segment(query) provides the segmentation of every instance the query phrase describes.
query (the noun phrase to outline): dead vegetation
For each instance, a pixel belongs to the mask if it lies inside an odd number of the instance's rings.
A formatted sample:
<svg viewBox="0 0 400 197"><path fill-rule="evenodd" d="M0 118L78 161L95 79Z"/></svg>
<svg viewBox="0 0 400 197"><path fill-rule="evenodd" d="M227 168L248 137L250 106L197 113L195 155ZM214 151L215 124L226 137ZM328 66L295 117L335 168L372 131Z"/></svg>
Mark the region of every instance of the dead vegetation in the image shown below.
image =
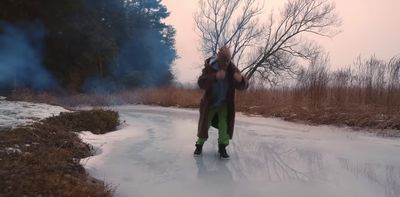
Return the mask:
<svg viewBox="0 0 400 197"><path fill-rule="evenodd" d="M245 113L261 115L267 117L279 117L286 120L303 122L313 124L322 124L344 126L349 126L355 128L366 128L386 136L400 136L400 58L394 58L387 62L372 57L368 59L358 59L352 67L344 68L332 72L326 67L327 63L322 60L312 62L310 67L301 71L293 84L274 88L252 88L243 92L237 92L236 106L237 110ZM203 93L201 89L188 89L177 87L161 87L163 88L140 89L129 91L123 91L116 94L99 96L95 95L75 95L64 97L59 97L46 93L37 94L27 91L17 91L11 97L12 99L51 103L67 107L81 105L139 104L185 107L190 108L197 108Z"/></svg>
<svg viewBox="0 0 400 197"><path fill-rule="evenodd" d="M127 104L144 104L149 105L172 106L191 108L194 108L198 106L200 99L202 95L202 91L198 89L190 89L175 87L163 87L161 88L152 88L144 89L126 90L111 94L103 94L99 95L93 94L74 94L65 96L47 92L35 92L28 89L20 89L15 91L6 98L10 100L35 102L40 103L46 103L54 105L62 106L66 108L73 108L79 106L105 106Z"/></svg>
<svg viewBox="0 0 400 197"><path fill-rule="evenodd" d="M279 117L287 120L304 122L312 124L320 124L346 126L356 128L364 128L384 136L395 136L400 137L400 58L393 58L388 62L373 57L364 60L359 58L352 67L344 68L332 72L326 67L327 62L323 59L313 61L309 68L302 70L292 85L270 88L253 88L244 92L237 92L236 106L237 110L245 113L261 115L267 117ZM164 106L175 106L198 107L202 91L197 89L161 88L149 90L144 98L146 104L156 104Z"/></svg>
<svg viewBox="0 0 400 197"><path fill-rule="evenodd" d="M112 188L102 182L89 177L80 163L80 159L91 155L91 148L88 144L83 143L74 131L89 130L98 133L103 133L115 130L119 123L118 113L112 111L100 110L94 110L70 113L64 113L59 116L51 117L31 125L27 127L17 128L0 131L0 190L1 196L69 196L73 197L78 196L112 196Z"/></svg>

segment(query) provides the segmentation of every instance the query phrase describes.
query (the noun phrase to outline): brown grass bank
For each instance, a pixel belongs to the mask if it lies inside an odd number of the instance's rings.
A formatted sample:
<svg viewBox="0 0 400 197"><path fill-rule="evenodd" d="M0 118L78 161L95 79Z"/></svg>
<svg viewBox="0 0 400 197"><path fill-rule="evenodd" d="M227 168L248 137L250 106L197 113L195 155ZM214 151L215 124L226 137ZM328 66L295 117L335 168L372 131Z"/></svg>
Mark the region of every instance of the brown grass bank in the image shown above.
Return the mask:
<svg viewBox="0 0 400 197"><path fill-rule="evenodd" d="M357 128L371 129L370 132L377 132L381 135L394 136L400 136L400 94L388 101L388 97L382 96L367 96L371 94L374 95L381 93L377 92L368 93L365 89L347 88L342 89L326 87L320 92L316 93L314 89L298 88L288 88L270 89L250 90L236 93L236 110L248 114L261 115L265 117L277 117L292 121L303 122L318 125L323 124L328 125L347 126ZM167 89L166 88L148 90L144 96L145 104L167 106L172 106L197 108L202 94L201 90L171 88Z"/></svg>
<svg viewBox="0 0 400 197"><path fill-rule="evenodd" d="M400 58L395 57L388 61L384 61L373 57L363 60L359 59L350 67L332 71L326 67L327 62L321 61L313 61L309 67L300 71L290 85L271 88L253 88L247 91L237 93L236 106L237 110L245 113L261 115L267 117L278 117L292 121L299 121L312 124L323 124L345 126L356 128L366 128L386 136L400 136ZM196 89L188 89L176 87L162 87L164 88L141 89L125 91L115 94L102 96L79 94L61 97L46 93L39 94L28 91L17 91L9 98L17 100L24 100L49 103L67 107L79 105L139 104L194 108L198 107L202 94L202 90Z"/></svg>
<svg viewBox="0 0 400 197"><path fill-rule="evenodd" d="M0 131L0 196L69 196L73 197L80 196L112 196L112 188L101 181L95 180L89 176L79 162L80 159L91 155L91 146L82 142L75 132L85 130L89 130L95 133L103 133L115 130L119 123L119 117L117 112L101 110L86 111L69 113L63 113L58 116L51 117L29 126Z"/></svg>
<svg viewBox="0 0 400 197"><path fill-rule="evenodd" d="M28 89L20 89L15 91L7 97L7 99L17 101L27 101L31 102L44 103L61 106L68 108L73 108L79 106L103 106L127 104L143 104L148 105L171 106L190 108L194 108L198 107L200 99L202 95L202 91L198 89L189 89L174 87L164 87L160 88L153 88L143 89L127 90L112 94L97 95L91 94L71 94L65 96L47 92L35 92Z"/></svg>
<svg viewBox="0 0 400 197"><path fill-rule="evenodd" d="M236 107L237 111L255 115L261 115L265 117L278 117L290 121L300 122L317 125L323 124L327 125L348 126L357 129L369 129L370 132L374 132L384 136L396 136L400 137L400 89L382 92L382 89L369 90L365 88L345 87L324 87L302 87L267 89L254 89L236 93ZM164 106L171 106L189 108L198 108L203 91L199 89L189 89L173 87L159 88L127 91L122 93L106 96L78 95L71 99L64 97L50 96L52 102L48 102L47 98L49 97L47 93L45 95L29 93L29 101L45 102L60 105L66 107L73 107L79 105L94 105L92 106L115 104L140 104ZM69 100L69 103L64 103L63 100ZM78 97L86 99L81 100L77 99Z"/></svg>

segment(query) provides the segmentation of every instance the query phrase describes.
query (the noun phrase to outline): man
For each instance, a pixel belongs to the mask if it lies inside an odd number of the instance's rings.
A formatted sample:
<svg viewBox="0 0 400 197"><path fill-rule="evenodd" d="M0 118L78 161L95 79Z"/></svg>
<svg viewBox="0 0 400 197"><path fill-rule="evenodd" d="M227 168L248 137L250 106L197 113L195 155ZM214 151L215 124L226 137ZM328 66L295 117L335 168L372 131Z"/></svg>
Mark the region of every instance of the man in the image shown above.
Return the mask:
<svg viewBox="0 0 400 197"><path fill-rule="evenodd" d="M211 126L218 128L219 132L218 144L219 142L218 151L221 158L228 160L229 156L226 151L226 148L229 144L229 140L232 139L234 126L235 112L235 105L234 101L235 97L235 89L243 90L248 88L248 80L240 74L240 72L236 66L231 62L231 53L227 47L221 47L216 57L212 57L207 59L201 75L198 79L198 86L205 91L200 103L200 115L198 127L198 139L195 144L196 148L194 152L194 156L200 156L202 152L203 143L208 139L208 131Z"/></svg>

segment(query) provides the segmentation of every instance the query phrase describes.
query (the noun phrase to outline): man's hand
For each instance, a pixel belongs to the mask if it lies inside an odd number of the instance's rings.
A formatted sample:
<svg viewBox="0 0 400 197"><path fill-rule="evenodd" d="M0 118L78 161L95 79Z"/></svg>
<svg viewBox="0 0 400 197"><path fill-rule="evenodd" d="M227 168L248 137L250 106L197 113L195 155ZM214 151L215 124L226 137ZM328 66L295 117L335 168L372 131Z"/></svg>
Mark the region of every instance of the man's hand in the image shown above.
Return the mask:
<svg viewBox="0 0 400 197"><path fill-rule="evenodd" d="M235 72L234 74L234 78L236 81L236 82L240 83L242 81L243 77L239 72Z"/></svg>
<svg viewBox="0 0 400 197"><path fill-rule="evenodd" d="M219 80L221 80L225 78L226 72L223 70L221 70L216 73L216 78Z"/></svg>

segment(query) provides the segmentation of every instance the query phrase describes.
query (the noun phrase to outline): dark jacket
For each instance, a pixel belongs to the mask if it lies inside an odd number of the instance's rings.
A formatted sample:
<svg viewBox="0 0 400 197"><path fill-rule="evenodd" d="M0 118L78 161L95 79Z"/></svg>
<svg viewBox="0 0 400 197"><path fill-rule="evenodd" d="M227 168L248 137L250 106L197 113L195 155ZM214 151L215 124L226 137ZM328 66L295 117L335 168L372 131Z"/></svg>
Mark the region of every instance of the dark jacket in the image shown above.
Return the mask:
<svg viewBox="0 0 400 197"><path fill-rule="evenodd" d="M205 64L201 75L198 79L198 83L199 87L205 91L200 103L200 109L199 107L200 114L198 126L198 137L203 138L208 138L208 115L209 109L212 104L212 99L213 97L212 92L213 84L217 81L216 76L217 71L209 64L210 58L205 61ZM226 102L227 102L228 118L227 116L228 126L228 133L231 140L232 138L234 129L235 113L235 89L244 90L248 88L248 81L244 76L241 82L236 82L233 76L235 72L239 72L238 68L231 62L227 68L225 77L227 77L229 84ZM212 127L218 128L217 120L217 116L214 116L212 122Z"/></svg>

